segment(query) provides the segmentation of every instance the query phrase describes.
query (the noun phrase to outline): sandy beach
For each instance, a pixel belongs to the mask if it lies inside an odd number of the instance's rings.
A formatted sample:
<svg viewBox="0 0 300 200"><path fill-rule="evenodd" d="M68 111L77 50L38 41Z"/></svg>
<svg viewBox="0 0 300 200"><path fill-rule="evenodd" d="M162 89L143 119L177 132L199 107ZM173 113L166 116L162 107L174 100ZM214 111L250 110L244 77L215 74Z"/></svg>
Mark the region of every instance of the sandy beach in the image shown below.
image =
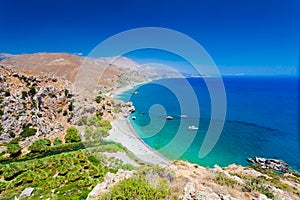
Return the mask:
<svg viewBox="0 0 300 200"><path fill-rule="evenodd" d="M138 86L140 86L146 83L150 83L148 82L138 82L140 83L133 82L135 83L131 83L130 85L123 86L119 88L115 89L111 92L108 94L105 95L110 96L114 98L117 95L129 90L134 88Z"/></svg>
<svg viewBox="0 0 300 200"><path fill-rule="evenodd" d="M124 146L130 151L135 154L136 157L145 162L148 163L155 164L153 165L165 164L169 162L170 161L144 143L141 139L137 134L130 123L128 118L125 118L122 116L112 122L112 128L110 131L110 135L106 138L108 139L120 143Z"/></svg>

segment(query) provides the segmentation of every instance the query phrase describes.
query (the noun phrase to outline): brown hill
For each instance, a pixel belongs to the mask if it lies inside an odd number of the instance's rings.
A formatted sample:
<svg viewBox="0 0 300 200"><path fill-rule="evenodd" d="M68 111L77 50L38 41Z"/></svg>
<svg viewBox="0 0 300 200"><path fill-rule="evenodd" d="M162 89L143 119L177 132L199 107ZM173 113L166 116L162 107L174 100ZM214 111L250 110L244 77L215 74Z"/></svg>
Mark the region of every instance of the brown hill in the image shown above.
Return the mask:
<svg viewBox="0 0 300 200"><path fill-rule="evenodd" d="M38 53L34 54L24 54L10 57L0 61L0 65L7 66L11 66L32 73L41 72L51 76L57 76L68 80L73 83L75 89L81 89L80 92L84 90L92 92L96 90L101 90L105 92L111 91L115 89L129 85L133 85L158 78L169 77L179 77L178 73L166 68L146 66L141 67L139 64L125 57L114 57L94 59L80 57L66 53Z"/></svg>

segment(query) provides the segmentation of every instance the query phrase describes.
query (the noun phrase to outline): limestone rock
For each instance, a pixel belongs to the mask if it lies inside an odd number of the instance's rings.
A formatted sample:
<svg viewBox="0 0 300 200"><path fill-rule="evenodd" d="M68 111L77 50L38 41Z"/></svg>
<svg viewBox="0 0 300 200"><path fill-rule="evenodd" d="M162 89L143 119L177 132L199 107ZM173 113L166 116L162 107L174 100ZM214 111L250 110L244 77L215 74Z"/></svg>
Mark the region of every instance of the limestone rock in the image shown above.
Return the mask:
<svg viewBox="0 0 300 200"><path fill-rule="evenodd" d="M25 189L24 189L20 195L19 198L20 199L27 197L30 197L34 189L35 188L29 187Z"/></svg>

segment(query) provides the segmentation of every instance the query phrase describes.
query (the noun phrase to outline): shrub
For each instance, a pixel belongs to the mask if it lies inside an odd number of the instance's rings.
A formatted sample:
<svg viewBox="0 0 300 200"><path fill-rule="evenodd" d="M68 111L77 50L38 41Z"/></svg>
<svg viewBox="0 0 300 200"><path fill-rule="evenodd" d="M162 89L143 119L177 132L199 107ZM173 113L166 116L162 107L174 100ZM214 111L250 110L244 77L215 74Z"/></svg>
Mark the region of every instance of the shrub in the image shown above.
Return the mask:
<svg viewBox="0 0 300 200"><path fill-rule="evenodd" d="M96 102L99 103L101 102L102 98L101 96L97 96L95 99Z"/></svg>
<svg viewBox="0 0 300 200"><path fill-rule="evenodd" d="M13 131L9 131L10 138L15 138L16 135L15 134Z"/></svg>
<svg viewBox="0 0 300 200"><path fill-rule="evenodd" d="M28 94L33 97L36 93L36 90L34 86L30 86L29 89L29 90Z"/></svg>
<svg viewBox="0 0 300 200"><path fill-rule="evenodd" d="M5 91L5 96L7 97L11 95L9 91Z"/></svg>
<svg viewBox="0 0 300 200"><path fill-rule="evenodd" d="M7 149L7 153L9 153L11 157L16 157L21 153L21 149L22 149L19 144L8 144Z"/></svg>
<svg viewBox="0 0 300 200"><path fill-rule="evenodd" d="M63 112L63 116L66 116L68 114L67 110L64 110Z"/></svg>
<svg viewBox="0 0 300 200"><path fill-rule="evenodd" d="M10 144L18 144L18 143L21 138L20 137L16 137L18 138L15 138L8 143Z"/></svg>
<svg viewBox="0 0 300 200"><path fill-rule="evenodd" d="M112 127L109 121L107 120L101 120L100 125L100 126L106 130L110 130Z"/></svg>
<svg viewBox="0 0 300 200"><path fill-rule="evenodd" d="M54 145L57 145L62 144L62 140L58 137L56 137L53 142Z"/></svg>
<svg viewBox="0 0 300 200"><path fill-rule="evenodd" d="M70 143L77 142L81 141L81 138L80 138L78 130L77 131L76 127L72 126L70 127L68 127L66 131L67 135L66 133L65 138L66 143Z"/></svg>
<svg viewBox="0 0 300 200"><path fill-rule="evenodd" d="M4 111L2 110L0 110L0 115L1 117L4 113Z"/></svg>
<svg viewBox="0 0 300 200"><path fill-rule="evenodd" d="M148 182L141 178L130 178L122 181L113 187L111 191L99 199L105 200L112 199L167 199L167 198L171 193L170 189L164 181L159 181L161 182L157 184L156 188L152 187Z"/></svg>
<svg viewBox="0 0 300 200"><path fill-rule="evenodd" d="M35 100L33 99L32 98L31 107L33 108L37 108L37 105Z"/></svg>
<svg viewBox="0 0 300 200"><path fill-rule="evenodd" d="M67 90L66 88L64 92L66 97L68 97L69 92L68 88Z"/></svg>
<svg viewBox="0 0 300 200"><path fill-rule="evenodd" d="M44 138L36 140L31 146L30 145L28 149L32 151L33 152L37 152L46 151L48 146L52 145L51 144L51 141L47 138Z"/></svg>
<svg viewBox="0 0 300 200"><path fill-rule="evenodd" d="M68 109L69 111L73 111L73 102L70 102L69 106L68 104Z"/></svg>
<svg viewBox="0 0 300 200"><path fill-rule="evenodd" d="M20 97L24 100L27 99L25 98L29 96L28 95L27 91L22 91L22 97Z"/></svg>
<svg viewBox="0 0 300 200"><path fill-rule="evenodd" d="M19 134L24 138L29 137L36 134L37 130L34 128L30 128L31 124L29 124L25 125L27 124L23 125L23 129L21 133Z"/></svg>

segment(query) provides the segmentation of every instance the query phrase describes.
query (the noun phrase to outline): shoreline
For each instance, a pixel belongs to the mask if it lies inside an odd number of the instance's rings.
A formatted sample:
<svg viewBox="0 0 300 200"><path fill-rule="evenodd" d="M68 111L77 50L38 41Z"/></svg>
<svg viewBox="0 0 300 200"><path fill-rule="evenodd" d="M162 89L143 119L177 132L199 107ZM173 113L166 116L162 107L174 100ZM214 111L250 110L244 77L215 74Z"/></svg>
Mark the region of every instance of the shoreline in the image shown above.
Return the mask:
<svg viewBox="0 0 300 200"><path fill-rule="evenodd" d="M108 139L120 143L124 146L131 152L139 159L144 162L156 165L166 164L170 163L170 160L166 158L148 145L139 137L138 133L134 130L133 126L129 120L129 117L124 117L123 112L118 118L112 121L112 128L109 133ZM126 91L130 90L147 83L148 83L154 80L146 81L139 83L133 83L133 84L118 88L112 91L109 96L113 98L118 95Z"/></svg>
<svg viewBox="0 0 300 200"><path fill-rule="evenodd" d="M146 81L138 83L134 83L130 85L125 86L118 88L114 89L108 94L106 95L113 98L118 95L125 92L126 91L136 88L137 86L141 86L142 85L150 82L154 80L149 80L151 81Z"/></svg>
<svg viewBox="0 0 300 200"><path fill-rule="evenodd" d="M132 125L129 120L129 119L122 116L119 117L112 122L112 128L109 133L109 135L106 139L114 141L120 143L124 146L130 151L139 159L144 162L149 163L155 165L160 165L167 164L171 161L169 160L146 144L138 135L132 126Z"/></svg>

